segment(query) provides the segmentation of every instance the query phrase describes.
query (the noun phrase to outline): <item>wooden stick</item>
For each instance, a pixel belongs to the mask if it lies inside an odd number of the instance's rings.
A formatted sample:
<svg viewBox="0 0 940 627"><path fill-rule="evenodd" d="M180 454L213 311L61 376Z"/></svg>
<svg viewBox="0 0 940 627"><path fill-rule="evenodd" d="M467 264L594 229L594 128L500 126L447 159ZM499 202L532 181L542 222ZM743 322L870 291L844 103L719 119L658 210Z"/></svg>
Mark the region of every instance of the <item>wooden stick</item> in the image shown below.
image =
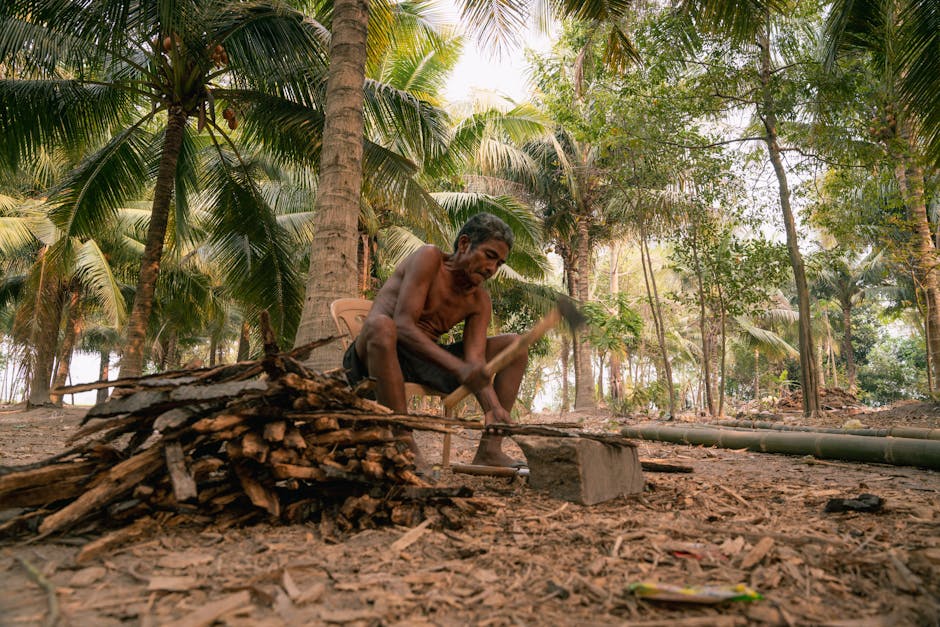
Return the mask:
<svg viewBox="0 0 940 627"><path fill-rule="evenodd" d="M29 574L32 579L46 592L46 597L49 608L49 615L45 621L45 625L52 627L58 622L59 614L59 608L57 598L56 586L51 582L34 566L28 561L20 556L16 558Z"/></svg>
<svg viewBox="0 0 940 627"><path fill-rule="evenodd" d="M548 315L543 318L527 333L517 338L485 365L484 374L491 379L496 374L529 349L533 343L539 339L549 330L558 324L561 320L561 313L556 306ZM473 392L463 385L443 399L443 403L446 410L452 410L457 403Z"/></svg>

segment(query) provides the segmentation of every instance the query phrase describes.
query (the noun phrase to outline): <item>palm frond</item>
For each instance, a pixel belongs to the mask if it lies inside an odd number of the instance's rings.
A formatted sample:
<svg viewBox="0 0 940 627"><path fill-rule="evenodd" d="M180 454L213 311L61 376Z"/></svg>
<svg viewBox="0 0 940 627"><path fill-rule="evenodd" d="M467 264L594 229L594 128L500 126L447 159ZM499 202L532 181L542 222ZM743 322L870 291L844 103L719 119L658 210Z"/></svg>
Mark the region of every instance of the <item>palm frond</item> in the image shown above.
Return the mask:
<svg viewBox="0 0 940 627"><path fill-rule="evenodd" d="M774 332L753 325L744 317L735 317L736 323L742 328L745 345L759 350L772 358L797 357L800 352Z"/></svg>
<svg viewBox="0 0 940 627"><path fill-rule="evenodd" d="M206 246L213 262L225 276L224 284L228 293L254 311L268 309L273 323L283 338L292 338L299 320L303 288L293 262L293 250L289 239L253 181L250 173L223 153L207 174L206 186L214 191L206 226L209 236Z"/></svg>
<svg viewBox="0 0 940 627"><path fill-rule="evenodd" d="M0 80L0 165L15 170L40 149L51 150L60 145L74 151L81 151L83 147L109 135L112 129L120 125L128 111L130 101L125 92L106 86L87 86L76 80Z"/></svg>
<svg viewBox="0 0 940 627"><path fill-rule="evenodd" d="M149 138L135 125L118 134L102 148L81 162L64 180L50 198L50 204L54 206L50 213L50 218L67 236L93 237L98 230L104 228L123 202L138 195L149 177L148 158Z"/></svg>
<svg viewBox="0 0 940 627"><path fill-rule="evenodd" d="M108 257L101 249L95 240L89 239L77 249L75 259L75 273L82 283L93 295L112 325L116 327L122 325L126 317L126 305L122 293L120 284L116 279L112 271Z"/></svg>
<svg viewBox="0 0 940 627"><path fill-rule="evenodd" d="M0 216L0 255L7 256L15 255L24 248L33 244L37 243L37 239L34 235L30 219L21 217L9 216Z"/></svg>

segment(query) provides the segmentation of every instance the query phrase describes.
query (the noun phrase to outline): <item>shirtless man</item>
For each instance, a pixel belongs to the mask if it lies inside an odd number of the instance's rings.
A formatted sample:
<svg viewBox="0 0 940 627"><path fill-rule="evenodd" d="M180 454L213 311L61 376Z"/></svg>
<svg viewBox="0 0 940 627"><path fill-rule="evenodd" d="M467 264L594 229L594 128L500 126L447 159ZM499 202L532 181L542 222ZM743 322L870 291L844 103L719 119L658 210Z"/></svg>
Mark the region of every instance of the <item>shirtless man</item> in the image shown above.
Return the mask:
<svg viewBox="0 0 940 627"><path fill-rule="evenodd" d="M423 246L403 261L380 290L356 340L345 353L343 364L353 385L365 377L375 377L377 401L398 413L407 413L407 401L404 391L404 381L420 383L444 392L451 392L463 384L473 391L483 410L485 424L507 423L527 364L527 355L522 356L498 373L492 384L483 372L484 365L517 337L511 333L487 338L486 333L491 318L492 306L489 294L482 286L506 261L515 236L505 222L488 213L479 213L470 218L460 231L454 243L454 252L449 254L432 245ZM516 463L502 451L502 436L483 435L473 464L510 467ZM465 322L462 342L449 345L438 344L439 338L461 321ZM415 448L418 467L425 464Z"/></svg>

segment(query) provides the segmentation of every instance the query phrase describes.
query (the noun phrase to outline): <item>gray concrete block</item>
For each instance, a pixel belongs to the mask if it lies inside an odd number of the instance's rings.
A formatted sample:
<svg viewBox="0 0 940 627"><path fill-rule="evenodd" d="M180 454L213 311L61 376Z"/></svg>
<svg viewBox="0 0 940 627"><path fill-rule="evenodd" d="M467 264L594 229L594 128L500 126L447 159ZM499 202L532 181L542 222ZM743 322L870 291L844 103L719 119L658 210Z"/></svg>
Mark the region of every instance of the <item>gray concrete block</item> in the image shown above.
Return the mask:
<svg viewBox="0 0 940 627"><path fill-rule="evenodd" d="M589 505L599 503L625 495L640 494L644 486L644 480L636 448L631 446L620 446L583 438L550 437L542 436L514 436L513 440L518 444L526 456L530 470L529 487L544 491L557 498Z"/></svg>

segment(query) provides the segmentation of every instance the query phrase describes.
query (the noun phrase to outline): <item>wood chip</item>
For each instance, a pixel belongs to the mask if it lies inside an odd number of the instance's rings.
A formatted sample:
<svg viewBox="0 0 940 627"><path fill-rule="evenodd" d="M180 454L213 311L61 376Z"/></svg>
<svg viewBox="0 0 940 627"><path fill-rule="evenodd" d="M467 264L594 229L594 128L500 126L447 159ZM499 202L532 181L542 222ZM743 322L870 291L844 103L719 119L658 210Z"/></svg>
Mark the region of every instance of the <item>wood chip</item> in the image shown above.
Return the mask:
<svg viewBox="0 0 940 627"><path fill-rule="evenodd" d="M168 623L163 627L208 627L224 615L251 606L251 595L246 589L207 604L179 620Z"/></svg>
<svg viewBox="0 0 940 627"><path fill-rule="evenodd" d="M757 564L764 558L774 545L774 539L765 536L743 557L739 566L743 570L748 570Z"/></svg>

